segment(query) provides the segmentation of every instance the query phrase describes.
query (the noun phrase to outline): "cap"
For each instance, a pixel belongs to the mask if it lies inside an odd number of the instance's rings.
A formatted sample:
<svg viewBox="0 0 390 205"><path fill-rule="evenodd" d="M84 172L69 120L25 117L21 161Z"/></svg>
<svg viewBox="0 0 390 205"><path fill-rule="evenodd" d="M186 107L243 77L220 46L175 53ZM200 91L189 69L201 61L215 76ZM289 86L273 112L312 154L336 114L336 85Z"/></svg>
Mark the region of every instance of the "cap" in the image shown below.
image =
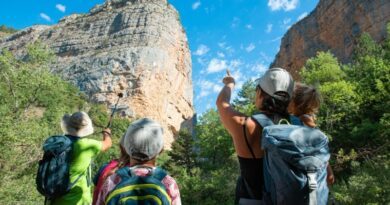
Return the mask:
<svg viewBox="0 0 390 205"><path fill-rule="evenodd" d="M285 69L279 68L272 68L268 70L267 70L265 74L261 77L255 81L257 85L261 87L261 89L269 95L278 99L283 96L278 95L278 93L282 92L288 94L288 100L292 97L294 86L294 82L290 74Z"/></svg>
<svg viewBox="0 0 390 205"><path fill-rule="evenodd" d="M124 142L124 147L127 153L134 159L141 161L147 161L152 159L158 155L161 151L163 147L164 142L163 141L163 128L159 123L148 118L143 118L133 122L128 128L126 133L124 137L125 137Z"/></svg>
<svg viewBox="0 0 390 205"><path fill-rule="evenodd" d="M94 131L91 119L90 118L85 112L76 112L71 115L67 114L66 114L62 117L61 126L61 127L65 134L71 135L74 136L83 137L92 134Z"/></svg>

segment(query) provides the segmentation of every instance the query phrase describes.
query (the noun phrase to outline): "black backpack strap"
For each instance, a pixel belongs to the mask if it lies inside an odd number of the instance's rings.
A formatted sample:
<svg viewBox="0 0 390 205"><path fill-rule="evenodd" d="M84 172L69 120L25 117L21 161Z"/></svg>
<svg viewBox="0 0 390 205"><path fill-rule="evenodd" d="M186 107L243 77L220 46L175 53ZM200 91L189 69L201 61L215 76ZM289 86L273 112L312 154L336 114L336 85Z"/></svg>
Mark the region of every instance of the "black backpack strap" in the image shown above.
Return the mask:
<svg viewBox="0 0 390 205"><path fill-rule="evenodd" d="M249 143L246 132L246 125L248 117L245 117L244 123L243 126L243 130L245 141L250 152L254 160L256 158L252 148Z"/></svg>

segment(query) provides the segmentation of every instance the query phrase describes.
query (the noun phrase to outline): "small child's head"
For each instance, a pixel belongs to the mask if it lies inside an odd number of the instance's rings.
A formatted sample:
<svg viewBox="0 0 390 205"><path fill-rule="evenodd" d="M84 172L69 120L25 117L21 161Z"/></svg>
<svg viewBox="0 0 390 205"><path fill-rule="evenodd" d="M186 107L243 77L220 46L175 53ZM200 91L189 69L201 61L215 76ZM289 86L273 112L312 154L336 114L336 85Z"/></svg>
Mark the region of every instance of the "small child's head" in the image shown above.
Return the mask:
<svg viewBox="0 0 390 205"><path fill-rule="evenodd" d="M148 118L143 118L138 120L137 120L130 124L125 135L124 144L124 148L131 158L140 162L146 162L156 158L157 155L162 151L164 143L163 140L163 128L159 123Z"/></svg>
<svg viewBox="0 0 390 205"><path fill-rule="evenodd" d="M313 114L317 112L320 106L321 101L321 97L319 92L318 91L318 90L311 86L305 85L300 83L296 83L295 86L294 90L293 97L289 106L289 112L297 116L300 116L306 114Z"/></svg>

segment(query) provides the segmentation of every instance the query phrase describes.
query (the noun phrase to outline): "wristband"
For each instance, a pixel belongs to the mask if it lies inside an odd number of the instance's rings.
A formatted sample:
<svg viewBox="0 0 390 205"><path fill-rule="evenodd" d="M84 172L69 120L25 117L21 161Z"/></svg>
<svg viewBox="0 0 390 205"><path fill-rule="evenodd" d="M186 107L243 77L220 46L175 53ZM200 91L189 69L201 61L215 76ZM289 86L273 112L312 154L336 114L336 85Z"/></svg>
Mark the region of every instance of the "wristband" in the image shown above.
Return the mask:
<svg viewBox="0 0 390 205"><path fill-rule="evenodd" d="M110 137L111 137L111 133L108 132L103 130L102 133L105 134L106 134Z"/></svg>

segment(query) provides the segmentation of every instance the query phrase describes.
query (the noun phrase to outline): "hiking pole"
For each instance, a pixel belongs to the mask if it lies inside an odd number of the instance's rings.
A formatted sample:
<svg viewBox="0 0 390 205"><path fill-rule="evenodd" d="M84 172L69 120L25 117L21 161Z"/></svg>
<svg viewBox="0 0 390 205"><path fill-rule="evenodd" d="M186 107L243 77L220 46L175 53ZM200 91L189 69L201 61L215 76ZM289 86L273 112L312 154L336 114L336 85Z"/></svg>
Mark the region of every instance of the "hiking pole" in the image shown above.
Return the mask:
<svg viewBox="0 0 390 205"><path fill-rule="evenodd" d="M124 97L123 96L123 95L122 93L118 93L118 98L114 108L112 111L112 112L110 116L108 124L106 128L110 128L112 123L112 119L115 112L117 108L117 106L119 102L120 98Z"/></svg>

